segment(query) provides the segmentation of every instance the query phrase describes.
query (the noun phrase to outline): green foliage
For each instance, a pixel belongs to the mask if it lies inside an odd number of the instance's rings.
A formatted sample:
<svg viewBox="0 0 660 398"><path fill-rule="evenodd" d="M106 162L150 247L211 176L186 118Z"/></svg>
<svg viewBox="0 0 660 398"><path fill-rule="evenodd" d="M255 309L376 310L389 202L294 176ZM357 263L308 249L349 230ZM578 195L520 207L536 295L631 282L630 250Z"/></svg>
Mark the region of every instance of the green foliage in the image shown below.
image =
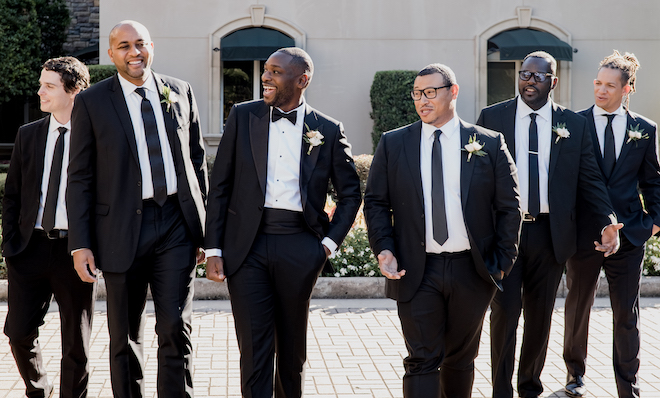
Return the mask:
<svg viewBox="0 0 660 398"><path fill-rule="evenodd" d="M378 266L378 262L373 253L369 247L367 233L366 229L359 227L354 227L349 232L347 236L335 255L331 260L335 270L335 274L322 275L325 276L345 277L366 276L380 276L380 272Z"/></svg>
<svg viewBox="0 0 660 398"><path fill-rule="evenodd" d="M37 16L37 22L41 31L41 41L40 45L41 55L41 61L44 62L48 59L65 55L63 45L67 39L67 31L70 21L69 11L64 0L35 0Z"/></svg>
<svg viewBox="0 0 660 398"><path fill-rule="evenodd" d="M651 237L647 242L645 248L645 253L643 265L643 275L648 276L660 276L660 242L659 238L655 237Z"/></svg>
<svg viewBox="0 0 660 398"><path fill-rule="evenodd" d="M0 77L0 104L9 101L11 97L28 95L35 93L38 85L38 75L40 68L40 51L41 35L34 0L0 0Z"/></svg>
<svg viewBox="0 0 660 398"><path fill-rule="evenodd" d="M112 76L117 73L116 67L113 65L88 65L88 69L90 74L90 84L92 85Z"/></svg>
<svg viewBox="0 0 660 398"><path fill-rule="evenodd" d="M372 134L373 150L375 151L382 133L414 122L419 119L410 95L417 72L413 71L396 70L394 71L381 71L376 73L371 87L370 94L372 110L370 116L374 122Z"/></svg>

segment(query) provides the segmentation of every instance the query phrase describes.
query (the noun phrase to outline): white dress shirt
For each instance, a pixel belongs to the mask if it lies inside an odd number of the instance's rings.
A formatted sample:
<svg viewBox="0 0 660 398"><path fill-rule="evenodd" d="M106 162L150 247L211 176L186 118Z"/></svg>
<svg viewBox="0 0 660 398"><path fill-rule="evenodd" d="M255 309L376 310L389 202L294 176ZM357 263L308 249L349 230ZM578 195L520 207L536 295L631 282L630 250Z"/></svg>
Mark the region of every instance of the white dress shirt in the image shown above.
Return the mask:
<svg viewBox="0 0 660 398"><path fill-rule="evenodd" d="M51 113L49 124L44 159L44 165L41 186L41 191L35 229L43 229L42 224L46 198L48 190L49 179L51 170L54 152L57 140L60 134L58 128L63 127L67 128L67 132L64 136L64 148L57 203L56 208L54 229L64 230L68 230L68 223L65 198L65 194L67 185L67 171L69 159L69 147L71 132L71 125L70 121L63 125L58 122Z"/></svg>
<svg viewBox="0 0 660 398"><path fill-rule="evenodd" d="M623 108L622 104L613 114L617 115L612 119L612 127L614 136L615 150L615 158L618 159L626 138L626 133L627 115ZM593 112L596 131L602 156L604 156L604 145L605 129L607 125L608 119L606 115L610 113L594 104Z"/></svg>
<svg viewBox="0 0 660 398"><path fill-rule="evenodd" d="M305 103L304 98L302 104L293 110L283 113L287 114L296 110L296 121L295 125L285 118L280 118L276 122L272 122L272 106L269 115L268 156L267 163L267 180L264 207L269 208L290 210L299 212L303 212L300 184L301 156L309 156L302 153L305 110ZM325 237L321 242L330 250L333 256L338 246L331 238ZM207 257L215 256L222 257L222 249L213 248L204 250Z"/></svg>
<svg viewBox="0 0 660 398"><path fill-rule="evenodd" d="M521 205L524 214L528 212L529 190L529 129L531 121L530 113L538 113L536 119L538 138L538 158L540 213L549 213L548 187L549 175L549 167L551 147L555 142L552 130L552 110L551 101L549 101L537 111L532 110L518 95L517 102L517 107L515 119L515 141L516 163L518 171Z"/></svg>
<svg viewBox="0 0 660 398"><path fill-rule="evenodd" d="M142 97L134 91L137 87L144 87L147 99L150 101L155 115L164 166L167 186L167 194L170 195L177 193L177 186L176 173L174 165L172 153L166 131L163 112L160 103L160 99L157 86L152 73L149 71L149 75L145 83L141 86L137 86L127 80L118 74L119 79L128 109L136 140L138 156L142 180L142 199L152 199L154 195L153 183L151 169L143 119L141 109ZM168 114L167 117L173 117Z"/></svg>
<svg viewBox="0 0 660 398"><path fill-rule="evenodd" d="M455 115L451 120L441 127L440 141L442 149L443 180L447 223L448 239L441 245L433 239L432 178L432 156L434 133L439 128L422 122L422 130L420 146L420 167L424 200L426 253L460 252L471 249L464 220L461 198L461 142L459 118Z"/></svg>

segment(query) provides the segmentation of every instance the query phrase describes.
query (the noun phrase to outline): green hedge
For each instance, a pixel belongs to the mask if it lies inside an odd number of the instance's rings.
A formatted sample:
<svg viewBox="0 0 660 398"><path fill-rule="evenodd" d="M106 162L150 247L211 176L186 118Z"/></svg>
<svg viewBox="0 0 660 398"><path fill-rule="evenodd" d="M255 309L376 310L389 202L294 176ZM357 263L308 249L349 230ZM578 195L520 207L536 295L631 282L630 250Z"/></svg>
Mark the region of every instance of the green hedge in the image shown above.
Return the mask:
<svg viewBox="0 0 660 398"><path fill-rule="evenodd" d="M116 67L113 65L88 65L90 76L90 82L92 85L105 79L112 76L117 73Z"/></svg>
<svg viewBox="0 0 660 398"><path fill-rule="evenodd" d="M370 93L372 111L370 115L374 122L372 134L373 150L375 151L382 133L414 122L419 119L410 95L417 72L404 70L396 70L392 71L380 71L375 74Z"/></svg>

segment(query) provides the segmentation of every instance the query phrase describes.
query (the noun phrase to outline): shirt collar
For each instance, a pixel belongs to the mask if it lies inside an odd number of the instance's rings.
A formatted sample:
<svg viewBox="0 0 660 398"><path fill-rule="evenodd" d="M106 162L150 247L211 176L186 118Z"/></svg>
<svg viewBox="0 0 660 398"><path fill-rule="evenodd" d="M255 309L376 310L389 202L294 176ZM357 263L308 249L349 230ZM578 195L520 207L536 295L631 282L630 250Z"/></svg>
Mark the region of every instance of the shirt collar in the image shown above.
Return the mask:
<svg viewBox="0 0 660 398"><path fill-rule="evenodd" d="M532 109L518 96L517 99L517 108L516 112L518 119L521 119L528 116L532 113L535 113L546 121L551 122L552 118L552 111L551 100L548 100L545 105L536 111Z"/></svg>
<svg viewBox="0 0 660 398"><path fill-rule="evenodd" d="M442 130L442 134L450 138L459 131L459 120L454 113L454 117L449 121L439 128L429 124L422 122L422 133L425 139L431 139L435 131L439 129Z"/></svg>
<svg viewBox="0 0 660 398"><path fill-rule="evenodd" d="M51 114L49 120L49 125L48 132L51 133L56 131L60 127L64 127L68 129L70 132L71 128L71 121L69 120L66 124L62 124L57 121L53 115L54 114ZM59 130L57 133L59 134Z"/></svg>
<svg viewBox="0 0 660 398"><path fill-rule="evenodd" d="M123 77L119 73L118 75L120 84L125 95L127 95L135 91L135 88L142 87L149 91L158 92L157 86L152 72L148 69L148 75L146 80L143 85L139 86L132 83Z"/></svg>
<svg viewBox="0 0 660 398"><path fill-rule="evenodd" d="M277 107L278 110L285 114L288 114L294 111L297 111L297 121L299 116L304 113L304 108L306 104L306 102L304 97L303 95L301 104L297 107L287 112L286 112L280 109L282 108ZM272 116L272 111L274 107L270 106L270 112Z"/></svg>
<svg viewBox="0 0 660 398"><path fill-rule="evenodd" d="M611 114L610 113L600 107L596 105L594 105L593 112L595 116L601 116L605 117L605 115L609 114ZM617 115L625 115L625 112L623 108L623 105L620 105L618 109L611 113L612 114Z"/></svg>

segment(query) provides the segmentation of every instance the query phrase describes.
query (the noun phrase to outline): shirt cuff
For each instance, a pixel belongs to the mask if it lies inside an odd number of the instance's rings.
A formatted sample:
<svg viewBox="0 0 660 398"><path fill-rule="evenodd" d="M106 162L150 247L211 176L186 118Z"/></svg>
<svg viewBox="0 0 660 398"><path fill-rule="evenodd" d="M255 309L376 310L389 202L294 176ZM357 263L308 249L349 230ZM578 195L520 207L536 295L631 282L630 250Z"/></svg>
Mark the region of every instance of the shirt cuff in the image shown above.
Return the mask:
<svg viewBox="0 0 660 398"><path fill-rule="evenodd" d="M71 256L77 252L84 250L86 249L84 248L78 248L80 249L75 249L70 252Z"/></svg>
<svg viewBox="0 0 660 398"><path fill-rule="evenodd" d="M331 238L327 237L325 237L322 241L321 243L328 248L331 252L330 256L328 257L332 258L335 256L338 246Z"/></svg>
<svg viewBox="0 0 660 398"><path fill-rule="evenodd" d="M216 248L212 249L205 249L205 252L206 258L211 257L217 256L218 257L222 257L222 249L219 249Z"/></svg>

